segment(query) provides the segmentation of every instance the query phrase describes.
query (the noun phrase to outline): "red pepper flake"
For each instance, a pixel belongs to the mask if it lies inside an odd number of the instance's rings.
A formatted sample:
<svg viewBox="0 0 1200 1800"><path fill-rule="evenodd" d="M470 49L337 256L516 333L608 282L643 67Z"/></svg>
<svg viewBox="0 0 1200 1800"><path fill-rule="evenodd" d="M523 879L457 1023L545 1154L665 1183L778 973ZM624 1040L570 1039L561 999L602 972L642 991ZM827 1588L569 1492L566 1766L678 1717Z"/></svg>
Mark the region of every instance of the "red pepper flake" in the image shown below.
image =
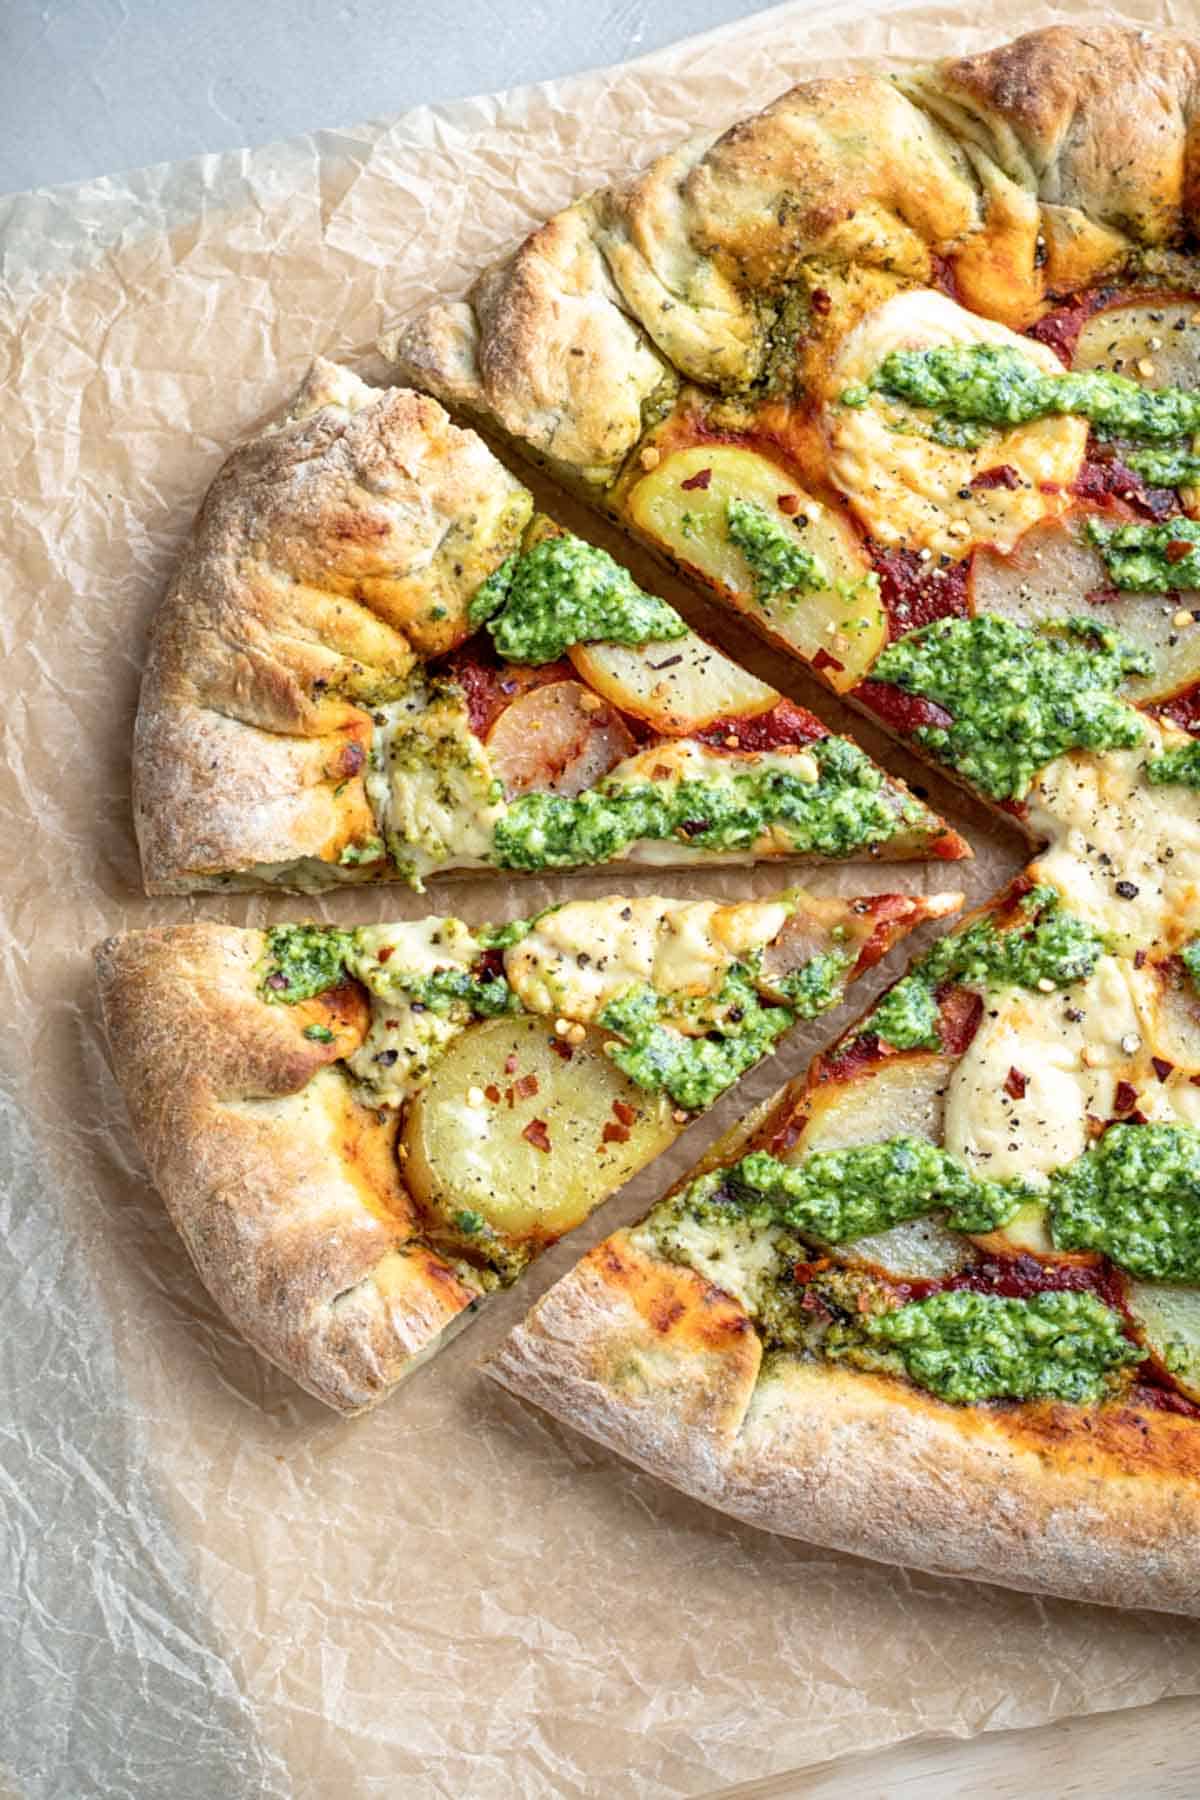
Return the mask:
<svg viewBox="0 0 1200 1800"><path fill-rule="evenodd" d="M823 646L817 649L812 660L812 665L815 670L832 669L838 671L843 671L845 665L827 652Z"/></svg>
<svg viewBox="0 0 1200 1800"><path fill-rule="evenodd" d="M506 1074L511 1074L515 1073L518 1066L518 1057L517 1053L511 1053L506 1057L504 1068Z"/></svg>
<svg viewBox="0 0 1200 1800"><path fill-rule="evenodd" d="M636 1118L636 1109L624 1101L614 1100L612 1110L619 1123L628 1126L632 1125Z"/></svg>
<svg viewBox="0 0 1200 1800"><path fill-rule="evenodd" d="M816 289L812 292L810 303L812 311L819 316L827 316L832 309L833 303L832 297L826 290Z"/></svg>
<svg viewBox="0 0 1200 1800"><path fill-rule="evenodd" d="M799 513L801 503L799 495L792 493L782 493L777 498L777 505L780 512L789 517L793 517Z"/></svg>
<svg viewBox="0 0 1200 1800"><path fill-rule="evenodd" d="M533 1147L543 1153L550 1153L551 1145L547 1125L545 1121L541 1118L530 1121L524 1129L521 1135Z"/></svg>
<svg viewBox="0 0 1200 1800"><path fill-rule="evenodd" d="M1147 958L1147 951L1143 948L1139 948L1134 955L1133 961L1135 969L1140 969L1145 965Z"/></svg>
<svg viewBox="0 0 1200 1800"><path fill-rule="evenodd" d="M568 1062L572 1059L574 1052L574 1047L561 1038L557 1036L549 1040L551 1048L564 1062Z"/></svg>
<svg viewBox="0 0 1200 1800"><path fill-rule="evenodd" d="M516 1098L523 1099L537 1094L539 1090L539 1082L536 1074L531 1074L520 1077L514 1085L514 1091Z"/></svg>
<svg viewBox="0 0 1200 1800"><path fill-rule="evenodd" d="M1022 1099L1025 1095L1027 1087L1027 1076L1014 1066L1009 1069L1004 1085L1004 1091L1013 1101Z"/></svg>
<svg viewBox="0 0 1200 1800"><path fill-rule="evenodd" d="M489 1084L484 1089L485 1097L493 1104L497 1104L502 1096L499 1087L495 1084Z"/></svg>
<svg viewBox="0 0 1200 1800"><path fill-rule="evenodd" d="M972 478L969 484L973 490L980 490L1000 488L1012 490L1021 487L1021 481L1018 472L1011 465L1003 464L979 472Z"/></svg>
<svg viewBox="0 0 1200 1800"><path fill-rule="evenodd" d="M1085 1119L1087 1135L1092 1138L1098 1138L1105 1134L1107 1127L1107 1122L1092 1114L1087 1112Z"/></svg>
<svg viewBox="0 0 1200 1800"><path fill-rule="evenodd" d="M697 471L693 476L681 481L681 489L686 491L699 490L705 490L709 487L712 477L712 470L710 466Z"/></svg>
<svg viewBox="0 0 1200 1800"><path fill-rule="evenodd" d="M1155 1074L1160 1082L1164 1082L1172 1071L1174 1066L1171 1062L1156 1056L1152 1056L1151 1061Z"/></svg>
<svg viewBox="0 0 1200 1800"><path fill-rule="evenodd" d="M1176 564L1186 559L1196 547L1190 540L1171 540L1166 544L1164 553L1166 561L1170 564Z"/></svg>
<svg viewBox="0 0 1200 1800"><path fill-rule="evenodd" d="M385 1029L393 1029L398 1028L400 1021L394 1018L388 1018L385 1022Z"/></svg>
<svg viewBox="0 0 1200 1800"><path fill-rule="evenodd" d="M377 956L378 963L384 964L389 961L394 952L394 946L386 944L379 949Z"/></svg>
<svg viewBox="0 0 1200 1800"><path fill-rule="evenodd" d="M607 1144L613 1142L624 1143L630 1138L631 1134L628 1126L609 1121L604 1124L602 1135L602 1143Z"/></svg>
<svg viewBox="0 0 1200 1800"><path fill-rule="evenodd" d="M1117 1115L1124 1115L1130 1113L1136 1105L1137 1093L1134 1085L1124 1079L1117 1083L1114 1098L1114 1110Z"/></svg>
<svg viewBox="0 0 1200 1800"><path fill-rule="evenodd" d="M1194 1075L1189 1078L1190 1084L1200 1087L1200 1075Z"/></svg>

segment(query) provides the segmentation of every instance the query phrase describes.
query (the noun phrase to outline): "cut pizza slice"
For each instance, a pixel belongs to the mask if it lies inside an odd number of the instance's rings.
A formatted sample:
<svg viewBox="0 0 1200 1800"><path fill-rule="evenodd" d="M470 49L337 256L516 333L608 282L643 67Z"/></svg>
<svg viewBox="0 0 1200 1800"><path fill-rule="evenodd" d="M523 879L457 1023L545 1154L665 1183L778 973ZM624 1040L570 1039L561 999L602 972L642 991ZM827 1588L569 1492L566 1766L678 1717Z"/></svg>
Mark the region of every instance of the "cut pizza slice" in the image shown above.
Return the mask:
<svg viewBox="0 0 1200 1800"><path fill-rule="evenodd" d="M423 878L446 870L574 868L608 862L687 864L838 858L955 858L969 854L961 838L857 748L698 636L669 604L642 590L608 554L535 515L532 497L473 432L455 427L436 401L404 389L373 390L346 369L318 362L286 418L234 453L213 483L155 625L134 735L134 807L146 884L151 892L279 886L312 891L340 883Z"/></svg>
<svg viewBox="0 0 1200 1800"><path fill-rule="evenodd" d="M1161 933L1153 947L1109 932L1110 909L1085 890L1059 890L1046 869L943 938L813 1067L724 1139L641 1223L604 1241L545 1296L487 1367L499 1381L711 1504L774 1530L869 1556L1097 1602L1200 1612L1200 1036L1200 943Z"/></svg>
<svg viewBox="0 0 1200 1800"><path fill-rule="evenodd" d="M1114 26L1041 30L988 53L897 74L804 81L753 118L659 158L640 176L576 201L480 278L464 302L437 304L384 339L396 371L499 430L819 675L1038 837L1030 799L1039 774L1063 754L1125 750L1143 739L1142 710L1166 711L1185 729L1200 721L1200 524L1192 518L1200 491L1200 272L1187 160L1196 50L1187 40Z"/></svg>
<svg viewBox="0 0 1200 1800"><path fill-rule="evenodd" d="M97 952L102 1009L115 1069L149 1168L206 1287L249 1342L316 1396L346 1414L374 1405L478 1305L662 1150L794 1024L837 1005L847 986L919 923L957 909L962 896L822 898L794 889L768 899L721 904L640 897L571 902L500 926L471 926L452 916L353 929L301 924L254 931L207 923L140 931L108 940Z"/></svg>

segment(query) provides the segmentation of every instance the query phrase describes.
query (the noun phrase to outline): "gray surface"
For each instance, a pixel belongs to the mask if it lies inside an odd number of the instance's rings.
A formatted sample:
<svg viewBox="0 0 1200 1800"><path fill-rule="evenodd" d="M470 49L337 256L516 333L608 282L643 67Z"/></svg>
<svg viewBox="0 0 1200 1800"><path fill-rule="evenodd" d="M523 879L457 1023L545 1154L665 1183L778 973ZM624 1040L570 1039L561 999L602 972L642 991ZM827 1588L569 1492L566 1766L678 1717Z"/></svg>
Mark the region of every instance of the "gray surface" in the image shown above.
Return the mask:
<svg viewBox="0 0 1200 1800"><path fill-rule="evenodd" d="M61 183L203 152L255 145L324 125L346 125L398 113L413 105L499 89L626 60L761 8L758 0L492 0L340 0L62 0L0 0L0 192Z"/></svg>

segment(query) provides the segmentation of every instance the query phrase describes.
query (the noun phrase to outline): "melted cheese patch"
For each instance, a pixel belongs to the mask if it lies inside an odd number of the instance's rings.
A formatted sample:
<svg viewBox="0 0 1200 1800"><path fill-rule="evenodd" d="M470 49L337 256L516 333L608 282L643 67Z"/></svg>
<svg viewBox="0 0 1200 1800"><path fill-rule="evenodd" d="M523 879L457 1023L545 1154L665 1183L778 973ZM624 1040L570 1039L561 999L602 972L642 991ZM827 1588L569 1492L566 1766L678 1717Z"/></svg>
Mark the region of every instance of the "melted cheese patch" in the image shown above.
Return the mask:
<svg viewBox="0 0 1200 1800"><path fill-rule="evenodd" d="M732 962L766 945L779 933L792 909L786 902L767 901L721 906L714 902L683 903L648 896L634 901L617 898L569 903L540 918L531 934L505 953L505 974L524 1005L534 1011L559 1014L583 1024L594 1018L612 998L632 986L647 984L663 995L702 996L715 992Z"/></svg>
<svg viewBox="0 0 1200 1800"><path fill-rule="evenodd" d="M1083 1154L1089 1142L1088 1119L1106 1120L1113 1115L1117 1083L1141 1074L1144 1021L1153 1007L1154 976L1115 956L1103 956L1088 981L1050 994L1019 988L1005 990L986 1011L976 1035L952 1074L946 1095L945 1147L981 1177L999 1181L1041 1178ZM1012 1070L1025 1080L1023 1096L1010 1094Z"/></svg>
<svg viewBox="0 0 1200 1800"><path fill-rule="evenodd" d="M1062 373L1062 364L1050 349L965 310L938 292L919 290L900 293L866 316L845 340L830 372L822 416L833 479L871 534L882 543L962 558L975 544L991 543L1004 552L1044 517L1062 511L1067 496L1052 490L1069 487L1082 463L1088 435L1087 422L1062 416L990 432L980 449L956 449L929 440L929 415L874 392L862 407L842 406L839 395L848 387L869 384L889 352L955 345L987 344L1013 347L1045 373ZM971 488L975 476L1002 465L1012 469L1020 481L1017 487Z"/></svg>
<svg viewBox="0 0 1200 1800"><path fill-rule="evenodd" d="M1151 788L1145 778L1145 762L1171 745L1189 741L1178 732L1167 733L1147 717L1143 744L1129 751L1078 752L1056 759L1037 777L1028 797L1031 829L1051 839L1049 849L1031 867L1035 881L1052 883L1071 910L1110 935L1114 947L1147 948L1160 943L1174 951L1200 931L1200 792L1175 783Z"/></svg>
<svg viewBox="0 0 1200 1800"><path fill-rule="evenodd" d="M444 1014L414 1003L404 993L405 978L424 977L449 969L470 970L482 951L478 939L462 921L448 916L359 928L351 972L369 988L371 1015L367 1037L348 1060L349 1070L366 1093L362 1097L375 1106L400 1106L427 1083L433 1066L450 1042L469 1024L471 1016L466 1004L456 1003Z"/></svg>
<svg viewBox="0 0 1200 1800"><path fill-rule="evenodd" d="M366 784L367 795L388 848L399 868L419 886L423 877L436 869L482 866L488 861L496 825L506 807L483 745L471 730L465 703L453 689L435 690L416 678L402 699L379 708Z"/></svg>

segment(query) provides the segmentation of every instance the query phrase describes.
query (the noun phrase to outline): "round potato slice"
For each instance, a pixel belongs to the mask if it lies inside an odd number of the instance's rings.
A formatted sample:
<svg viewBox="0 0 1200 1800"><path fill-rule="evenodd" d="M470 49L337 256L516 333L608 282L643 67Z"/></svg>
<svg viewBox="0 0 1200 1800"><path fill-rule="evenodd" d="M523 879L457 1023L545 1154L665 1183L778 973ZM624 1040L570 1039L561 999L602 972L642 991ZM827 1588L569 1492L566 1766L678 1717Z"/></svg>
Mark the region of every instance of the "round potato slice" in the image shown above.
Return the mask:
<svg viewBox="0 0 1200 1800"><path fill-rule="evenodd" d="M405 1180L418 1202L467 1247L474 1241L486 1256L493 1233L515 1262L579 1224L593 1208L678 1136L669 1101L636 1088L602 1053L603 1034L592 1033L566 1057L548 1022L526 1016L491 1020L465 1031L438 1061L429 1084L410 1106L404 1127Z"/></svg>
<svg viewBox="0 0 1200 1800"><path fill-rule="evenodd" d="M573 646L568 653L574 666L589 685L623 711L648 722L660 733L677 735L695 731L719 719L764 713L776 705L780 697L777 691L744 670L695 633L689 632L684 638L631 647L602 643Z"/></svg>
<svg viewBox="0 0 1200 1800"><path fill-rule="evenodd" d="M1183 1392L1191 1399L1200 1401L1200 1288L1167 1283L1129 1282L1126 1291L1126 1300L1143 1335L1146 1345L1174 1377Z"/></svg>
<svg viewBox="0 0 1200 1800"><path fill-rule="evenodd" d="M852 527L837 514L804 493L784 469L753 450L727 445L707 445L673 452L634 486L628 508L637 527L679 561L721 588L741 609L762 622L810 661L822 651L821 672L837 692L847 691L861 680L887 640L887 618L875 584L864 581L870 566ZM797 527L797 541L814 554L828 573L830 587L814 593L789 592L757 600L753 570L727 531L727 509L731 499L757 504L774 520ZM781 510L780 499L794 511Z"/></svg>
<svg viewBox="0 0 1200 1800"><path fill-rule="evenodd" d="M579 682L567 680L532 687L501 713L485 741L493 772L503 784L506 800L533 789L571 797L590 787L635 750L635 739L611 707Z"/></svg>
<svg viewBox="0 0 1200 1800"><path fill-rule="evenodd" d="M1131 678L1124 686L1129 698L1139 701L1160 700L1187 689L1200 679L1200 623L1191 618L1179 625L1176 617L1200 605L1200 594L1166 595L1120 594L1097 604L1089 604L1087 594L1107 591L1110 583L1101 554L1085 537L1082 513L1043 523L1026 533L1008 556L989 547L979 550L972 561L968 590L973 612L998 614L1030 628L1072 616L1092 615L1149 653L1155 663L1151 674Z"/></svg>
<svg viewBox="0 0 1200 1800"><path fill-rule="evenodd" d="M1121 374L1149 385L1194 388L1200 380L1200 312L1195 301L1142 302L1111 307L1094 315L1080 330L1071 364L1074 369L1101 369Z"/></svg>

